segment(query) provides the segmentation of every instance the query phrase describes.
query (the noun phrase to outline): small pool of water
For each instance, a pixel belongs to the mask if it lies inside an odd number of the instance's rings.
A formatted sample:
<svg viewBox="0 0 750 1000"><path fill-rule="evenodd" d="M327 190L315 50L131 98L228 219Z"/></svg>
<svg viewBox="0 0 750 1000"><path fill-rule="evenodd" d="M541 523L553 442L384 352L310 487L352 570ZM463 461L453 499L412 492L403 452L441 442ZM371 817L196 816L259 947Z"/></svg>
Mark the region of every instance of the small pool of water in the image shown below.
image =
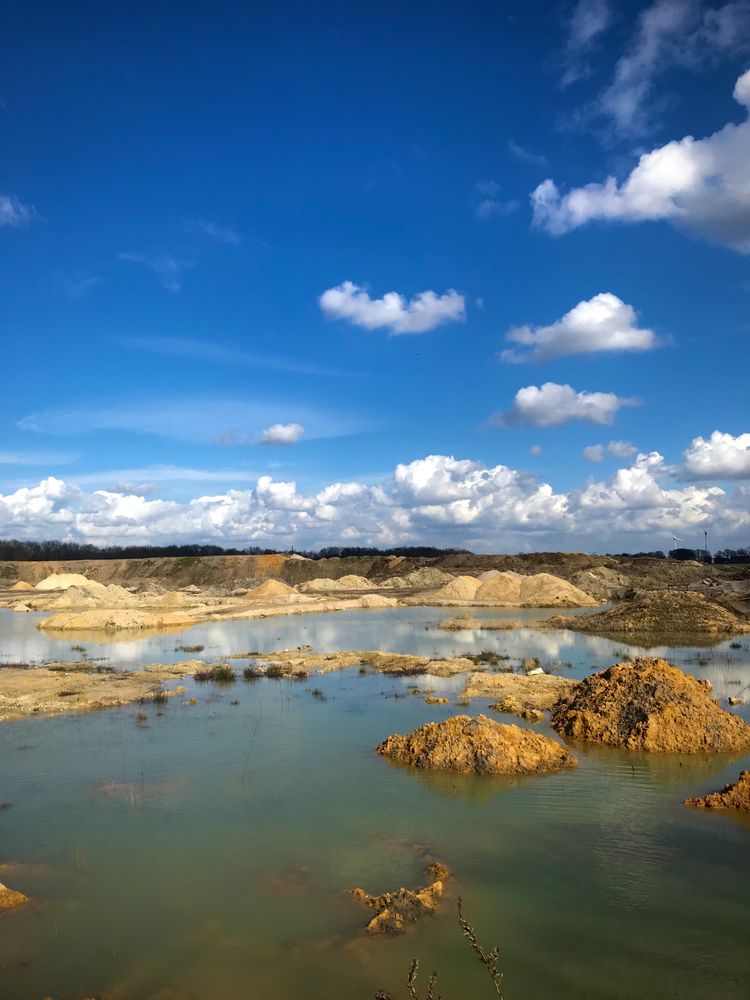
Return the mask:
<svg viewBox="0 0 750 1000"><path fill-rule="evenodd" d="M507 779L421 773L391 765L373 752L384 736L456 714L456 705L430 706L408 692L414 681L348 670L301 682L267 680L216 687L188 680L185 699L74 716L13 722L0 726L0 846L0 880L34 898L26 908L0 915L0 996L21 1000L103 995L114 1000L235 1000L241 996L284 1000L372 1000L379 989L401 996L413 956L426 974L436 968L444 1000L492 997L491 983L462 938L454 916L457 893L485 945L501 944L506 1000L666 1000L744 1000L750 993L750 820L684 809L682 800L734 780L750 758L644 755L599 748L578 748L579 768L543 778ZM178 639L206 645L205 655L310 644L321 649L376 647L441 655L486 648L571 663L574 675L608 665L625 646L566 632L454 633L434 629L444 609L402 609L197 626ZM345 895L356 884L372 892L422 884L428 856L447 863L456 874L442 910L401 938L368 938L362 931L372 913ZM748 674L747 639L740 649L665 648L659 652L702 675L713 670L732 688ZM141 638L131 663L164 658L175 636ZM126 644L103 645L115 663ZM464 712L486 711L486 701L475 700ZM39 636L27 614L28 643Z"/></svg>

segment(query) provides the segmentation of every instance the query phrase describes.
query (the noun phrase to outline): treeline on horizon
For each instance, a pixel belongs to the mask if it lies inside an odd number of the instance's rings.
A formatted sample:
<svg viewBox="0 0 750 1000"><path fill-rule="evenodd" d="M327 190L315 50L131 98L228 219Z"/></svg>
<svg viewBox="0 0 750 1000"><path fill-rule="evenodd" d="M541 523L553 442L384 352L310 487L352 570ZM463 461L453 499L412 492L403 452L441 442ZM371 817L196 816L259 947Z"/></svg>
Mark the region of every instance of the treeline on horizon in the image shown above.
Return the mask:
<svg viewBox="0 0 750 1000"><path fill-rule="evenodd" d="M195 544L159 546L148 545L106 546L53 540L40 542L10 539L0 541L0 561L67 561L101 559L129 559L173 557L177 558L232 555L300 555L310 559L339 558L358 556L401 556L419 558L435 558L448 555L473 554L470 550L459 548L444 548L429 546L400 546L384 549L374 547L330 546L315 550L278 549L253 546L242 548ZM607 553L614 558L645 558L687 560L725 564L750 562L750 548L722 549L712 555L701 549L678 548L666 553L662 551Z"/></svg>
<svg viewBox="0 0 750 1000"><path fill-rule="evenodd" d="M31 541L11 539L0 541L0 561L65 561L103 559L128 559L174 557L178 558L233 555L257 556L262 555L298 555L313 559L358 556L382 556L397 555L411 557L436 557L455 554L470 553L465 549L424 546L406 546L383 549L372 547L347 547L331 546L312 551L294 549L264 548L255 545L242 548L195 544L158 546L150 545L107 546L102 547L91 544L60 541Z"/></svg>

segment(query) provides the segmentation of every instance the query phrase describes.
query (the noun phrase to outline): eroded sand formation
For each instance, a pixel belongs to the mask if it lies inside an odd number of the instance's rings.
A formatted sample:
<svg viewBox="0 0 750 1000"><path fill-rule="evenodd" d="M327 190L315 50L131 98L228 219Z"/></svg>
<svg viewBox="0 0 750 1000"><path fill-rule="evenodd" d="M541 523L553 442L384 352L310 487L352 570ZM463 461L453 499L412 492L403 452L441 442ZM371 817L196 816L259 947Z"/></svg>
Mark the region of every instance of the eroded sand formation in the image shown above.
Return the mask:
<svg viewBox="0 0 750 1000"><path fill-rule="evenodd" d="M571 739L608 744L632 750L691 753L744 751L750 749L750 726L738 716L722 709L712 697L710 684L686 674L660 658L644 657L616 665L582 680L575 688L570 698L559 702L552 715L552 726L560 735Z"/></svg>
<svg viewBox="0 0 750 1000"><path fill-rule="evenodd" d="M735 783L729 783L719 792L710 793L704 796L685 799L684 805L697 808L721 810L738 810L750 813L750 770L743 770Z"/></svg>
<svg viewBox="0 0 750 1000"><path fill-rule="evenodd" d="M444 883L452 875L447 867L436 862L427 866L426 873L432 880L427 886L413 890L404 888L374 896L359 888L350 889L349 895L377 913L367 925L367 932L374 935L403 933L408 925L416 922L422 918L435 912L444 894Z"/></svg>
<svg viewBox="0 0 750 1000"><path fill-rule="evenodd" d="M567 748L542 735L518 726L499 723L483 715L473 718L464 714L436 723L428 723L405 735L395 734L390 736L377 747L378 753L398 762L419 768L479 774L528 774L549 772L577 764L577 760Z"/></svg>

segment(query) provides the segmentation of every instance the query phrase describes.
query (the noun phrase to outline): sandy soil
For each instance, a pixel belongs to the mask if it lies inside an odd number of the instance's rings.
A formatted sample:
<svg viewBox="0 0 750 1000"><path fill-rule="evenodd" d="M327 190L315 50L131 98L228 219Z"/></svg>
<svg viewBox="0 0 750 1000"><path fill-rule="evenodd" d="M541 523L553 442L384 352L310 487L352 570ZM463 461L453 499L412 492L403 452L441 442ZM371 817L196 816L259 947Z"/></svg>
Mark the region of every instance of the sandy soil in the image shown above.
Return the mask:
<svg viewBox="0 0 750 1000"><path fill-rule="evenodd" d="M185 692L164 684L194 673L206 665L201 661L194 660L171 665L153 664L138 672L99 672L89 663L50 663L40 667L18 668L1 668L0 673L0 722L36 714L50 716L125 705L144 700L152 700L162 692L169 698Z"/></svg>

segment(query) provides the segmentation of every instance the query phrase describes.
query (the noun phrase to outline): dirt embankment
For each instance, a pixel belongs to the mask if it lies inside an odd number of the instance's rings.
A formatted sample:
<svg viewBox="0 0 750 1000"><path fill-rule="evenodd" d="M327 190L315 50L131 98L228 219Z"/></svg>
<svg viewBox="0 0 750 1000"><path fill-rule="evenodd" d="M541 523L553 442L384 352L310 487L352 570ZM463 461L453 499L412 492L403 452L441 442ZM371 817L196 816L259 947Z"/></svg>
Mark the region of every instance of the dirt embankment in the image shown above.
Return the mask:
<svg viewBox="0 0 750 1000"><path fill-rule="evenodd" d="M710 793L701 797L688 798L684 801L684 805L697 808L724 810L739 810L745 812L750 812L750 770L743 770L740 775L737 782L728 784L719 792Z"/></svg>
<svg viewBox="0 0 750 1000"><path fill-rule="evenodd" d="M722 709L712 696L710 684L686 674L663 659L644 657L613 666L581 681L575 688L570 698L559 702L552 715L552 726L561 736L576 740L603 743L631 750L692 753L750 751L750 726L738 716Z"/></svg>
<svg viewBox="0 0 750 1000"><path fill-rule="evenodd" d="M546 772L577 765L577 761L568 749L545 736L515 725L504 725L481 715L475 718L460 715L438 723L428 723L406 735L392 734L376 748L378 753L400 763L419 768L479 774L526 774Z"/></svg>
<svg viewBox="0 0 750 1000"><path fill-rule="evenodd" d="M736 596L738 600L750 595L750 566L705 566L691 562L553 552L516 555L481 555L463 553L433 558L417 558L393 556L368 556L309 560L281 555L259 556L166 557L138 559L46 561L42 562L0 562L0 583L7 580L7 587L20 580L34 585L52 573L76 573L105 584L116 583L122 586L162 586L166 589L180 589L189 585L233 589L254 584L268 578L280 579L293 586L317 578L335 579L348 575L356 575L378 583L397 576L403 579L416 571L428 569L452 576L467 575L477 577L486 571L514 572L526 575L545 573L561 577L600 600L623 596L626 588L657 589L676 587Z"/></svg>
<svg viewBox="0 0 750 1000"><path fill-rule="evenodd" d="M750 620L744 615L699 593L691 591L639 591L622 603L601 612L570 617L549 619L547 624L587 633L610 635L624 635L634 633L650 635L726 635L750 633Z"/></svg>

